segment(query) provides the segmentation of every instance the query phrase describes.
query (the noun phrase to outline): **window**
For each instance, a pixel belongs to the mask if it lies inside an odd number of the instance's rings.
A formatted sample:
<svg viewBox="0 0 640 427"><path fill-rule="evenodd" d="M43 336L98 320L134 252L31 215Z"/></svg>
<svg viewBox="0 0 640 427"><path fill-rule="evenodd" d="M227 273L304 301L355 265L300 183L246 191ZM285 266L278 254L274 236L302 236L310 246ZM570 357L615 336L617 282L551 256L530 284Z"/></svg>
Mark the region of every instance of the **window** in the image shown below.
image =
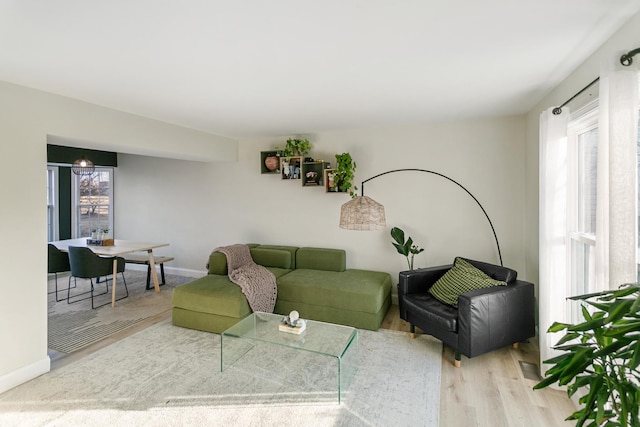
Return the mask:
<svg viewBox="0 0 640 427"><path fill-rule="evenodd" d="M598 112L597 101L574 113L569 123L567 132L568 142L569 197L568 204L568 242L567 247L570 266L567 294L571 296L583 294L595 291L595 260L596 226L598 127ZM567 320L576 322L582 319L581 315L578 311L580 305L569 302L568 311L569 315ZM637 173L640 177L640 120L638 124L637 159ZM640 246L637 257L638 280L640 283ZM640 212L638 217L639 243L640 241ZM640 207L640 179L637 192Z"/></svg>
<svg viewBox="0 0 640 427"><path fill-rule="evenodd" d="M571 296L592 292L595 288L595 253L596 231L597 175L598 132L598 116L597 103L593 103L573 115L568 126L568 219L567 224L569 241L567 245L568 257L570 264L567 294ZM568 302L568 321L578 321L582 318L579 309L579 304Z"/></svg>
<svg viewBox="0 0 640 427"><path fill-rule="evenodd" d="M48 166L47 169L47 238L49 242L52 241L58 240L59 236L58 221L58 168L54 166Z"/></svg>
<svg viewBox="0 0 640 427"><path fill-rule="evenodd" d="M73 193L73 219L75 238L90 237L92 231L98 229L107 230L111 230L113 236L113 169L97 167L95 172L91 175L79 176L74 176Z"/></svg>

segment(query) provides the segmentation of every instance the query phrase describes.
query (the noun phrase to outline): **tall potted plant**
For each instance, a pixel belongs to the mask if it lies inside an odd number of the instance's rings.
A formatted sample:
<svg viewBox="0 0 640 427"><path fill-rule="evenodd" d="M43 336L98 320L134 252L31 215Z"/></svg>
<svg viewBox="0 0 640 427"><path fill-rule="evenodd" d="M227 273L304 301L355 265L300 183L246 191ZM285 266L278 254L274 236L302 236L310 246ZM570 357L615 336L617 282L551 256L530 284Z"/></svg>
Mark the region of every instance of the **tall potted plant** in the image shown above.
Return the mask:
<svg viewBox="0 0 640 427"><path fill-rule="evenodd" d="M343 192L348 192L353 199L357 194L357 186L353 185L352 180L353 182L356 166L357 166L348 152L335 155L336 161L336 169L334 172L334 184L331 189Z"/></svg>
<svg viewBox="0 0 640 427"><path fill-rule="evenodd" d="M409 269L413 271L414 260L414 256L424 251L424 249L419 247L415 245L410 235L405 242L405 235L403 230L397 227L393 227L391 230L391 236L394 240L392 243L396 249L398 253L406 257Z"/></svg>
<svg viewBox="0 0 640 427"><path fill-rule="evenodd" d="M590 420L589 426L639 426L640 386L640 300L640 284L622 285L618 290L613 290L569 298L582 302L582 314L584 321L575 325L556 322L549 328L549 332L567 331L554 348L563 351L563 355L544 361L553 365L546 373L546 377L533 388L540 389L555 383L567 387L568 396L572 396L580 390L585 392L578 402L583 406L571 415L566 420L577 420L576 426L580 427Z"/></svg>

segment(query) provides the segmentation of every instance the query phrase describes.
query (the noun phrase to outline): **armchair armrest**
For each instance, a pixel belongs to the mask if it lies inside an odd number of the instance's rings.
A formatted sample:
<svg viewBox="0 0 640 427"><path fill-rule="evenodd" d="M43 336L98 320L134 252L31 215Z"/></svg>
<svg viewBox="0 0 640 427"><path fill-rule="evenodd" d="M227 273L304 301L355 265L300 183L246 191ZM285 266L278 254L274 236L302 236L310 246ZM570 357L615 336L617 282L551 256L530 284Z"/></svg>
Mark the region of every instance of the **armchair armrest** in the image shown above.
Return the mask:
<svg viewBox="0 0 640 427"><path fill-rule="evenodd" d="M459 351L468 357L472 357L496 349L525 340L535 335L535 304L534 287L532 283L517 280L512 284L480 289L461 294L458 300L458 337Z"/></svg>
<svg viewBox="0 0 640 427"><path fill-rule="evenodd" d="M424 293L441 277L453 266L451 265L433 267L399 272L398 296L399 295L418 293Z"/></svg>
<svg viewBox="0 0 640 427"><path fill-rule="evenodd" d="M404 305L404 295L413 294L423 294L427 292L433 284L449 270L453 265L445 265L406 271L399 272L398 295L398 301L400 316L403 320L407 318Z"/></svg>

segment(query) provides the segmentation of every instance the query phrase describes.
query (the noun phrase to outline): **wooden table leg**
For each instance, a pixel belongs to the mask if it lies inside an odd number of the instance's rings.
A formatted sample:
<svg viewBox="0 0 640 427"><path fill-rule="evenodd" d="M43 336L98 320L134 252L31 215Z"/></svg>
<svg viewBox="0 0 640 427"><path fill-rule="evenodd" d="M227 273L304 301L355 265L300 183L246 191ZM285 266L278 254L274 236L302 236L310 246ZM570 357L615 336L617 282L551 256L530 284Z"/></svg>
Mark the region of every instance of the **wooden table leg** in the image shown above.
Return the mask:
<svg viewBox="0 0 640 427"><path fill-rule="evenodd" d="M118 266L117 257L114 257L113 262L112 283L112 307L115 307L116 295L116 288L117 268Z"/></svg>
<svg viewBox="0 0 640 427"><path fill-rule="evenodd" d="M151 275L154 285L155 292L160 292L159 283L157 275L155 262L152 250L150 250L152 249L148 250L149 260L149 266L151 274Z"/></svg>

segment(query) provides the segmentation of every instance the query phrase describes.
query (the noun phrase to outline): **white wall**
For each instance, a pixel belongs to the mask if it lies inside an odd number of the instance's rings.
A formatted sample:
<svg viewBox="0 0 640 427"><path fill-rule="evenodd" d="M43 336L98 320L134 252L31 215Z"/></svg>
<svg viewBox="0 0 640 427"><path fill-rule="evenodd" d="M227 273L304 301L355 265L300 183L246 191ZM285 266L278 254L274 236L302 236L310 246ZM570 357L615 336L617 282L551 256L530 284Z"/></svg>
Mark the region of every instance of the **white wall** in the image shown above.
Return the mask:
<svg viewBox="0 0 640 427"><path fill-rule="evenodd" d="M603 63L609 66L619 63L619 59L622 54L634 49L640 47L640 14L637 14L628 22L579 67L530 111L526 118L526 202L525 217L527 250L526 257L526 267L527 275L533 282L538 282L539 256L538 234L539 206L538 202L539 190L538 182L539 176L539 117L542 111L554 106L559 106L600 75L600 68ZM596 85L568 105L568 109L564 110L566 114L569 109L574 111L598 96L598 87ZM635 67L640 61L640 55L634 58Z"/></svg>
<svg viewBox="0 0 640 427"><path fill-rule="evenodd" d="M70 99L0 82L0 156L3 162L0 172L0 235L3 241L0 250L0 349L0 392L50 370L47 352L47 284L46 217L46 145L49 134L70 141L80 141L88 148L115 150L125 149L135 153L150 153L160 156L212 160L236 160L237 146L235 141L99 107Z"/></svg>
<svg viewBox="0 0 640 427"><path fill-rule="evenodd" d="M396 279L398 271L407 269L405 259L391 246L389 232L392 226L403 227L426 252L416 257L416 268L449 263L458 255L498 263L498 254L491 229L481 210L463 190L441 177L417 172L405 172L382 176L366 184L366 194L385 205L388 226L385 231L367 232L342 230L338 226L340 206L350 198L347 194L326 193L320 187L302 187L300 181L282 181L278 176L260 174L260 151L284 145L285 137L240 140L238 163L200 163L127 155L120 155L115 185L116 214L115 237L148 240L167 239L172 245L162 251L177 258L167 268L198 270L202 273L209 253L217 246L245 242L343 248L347 250L347 267L387 271ZM311 156L335 162L334 154L346 151L351 153L357 164L356 183L382 172L399 168L418 168L432 170L449 176L468 188L482 203L494 223L500 242L505 265L524 272L524 121L522 117L503 118L435 124L428 126L355 130L306 135L313 144Z"/></svg>
<svg viewBox="0 0 640 427"><path fill-rule="evenodd" d="M345 194L326 194L316 188L301 188L297 182L280 182L276 177L259 174L259 152L282 144L285 138L242 140L238 146L231 140L0 82L0 155L5 162L0 170L0 232L2 236L0 255L0 346L0 392L49 370L46 330L46 179L45 172L47 135L90 148L118 151L136 155L121 155L116 178L116 233L118 237L170 240L171 246L165 250L176 256L175 268L202 271L208 252L216 246L238 242L256 242L341 247L347 250L349 267L380 269L394 275L406 265L389 243L388 230L377 232L344 231L338 228L339 206L349 199ZM411 167L429 169L445 174L463 184L481 201L494 223L502 249L505 264L518 270L522 278L537 282L538 192L537 124L540 111L564 101L597 75L601 58L616 60L619 53L640 46L639 14L524 118L516 117L436 124L429 126L329 132L308 136L314 145L313 156L328 159L338 152L349 151L358 163L357 182L389 169ZM395 225L404 228L426 251L415 259L417 267L450 262L456 254L494 262L498 260L490 230L479 209L463 191L442 179L424 173L387 175L367 184L365 193L386 205L388 228ZM238 163L223 163L237 156ZM204 163L170 158L211 161Z"/></svg>

